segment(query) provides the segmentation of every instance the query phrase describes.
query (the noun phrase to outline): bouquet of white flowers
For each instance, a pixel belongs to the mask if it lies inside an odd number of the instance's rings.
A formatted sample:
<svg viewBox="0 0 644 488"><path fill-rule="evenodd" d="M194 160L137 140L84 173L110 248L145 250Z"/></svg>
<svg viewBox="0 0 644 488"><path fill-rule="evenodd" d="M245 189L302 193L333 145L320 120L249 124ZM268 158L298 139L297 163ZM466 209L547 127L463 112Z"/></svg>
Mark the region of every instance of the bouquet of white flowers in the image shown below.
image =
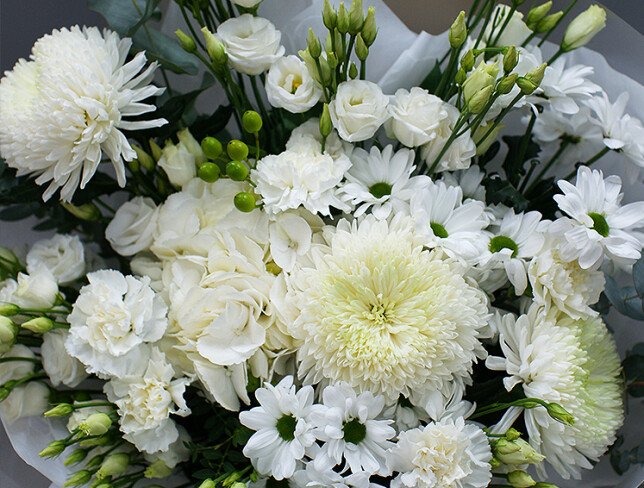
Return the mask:
<svg viewBox="0 0 644 488"><path fill-rule="evenodd" d="M571 21L569 11L551 12L552 1L526 8L523 1L478 0L451 25L444 53L419 85L386 92L368 77L378 34L377 11L358 0L335 6L325 0L320 13L326 32L322 39L310 28L303 51L287 54L279 29L260 13L259 0L174 0L186 23L174 40L156 29L158 0L88 1L105 16L112 30L85 27L56 30L37 41L28 60L20 60L0 83L0 218L10 221L36 215L39 230L56 230L54 237L35 243L23 257L0 247L0 406L5 424L40 414L65 426L48 445L34 446L43 458L59 458L69 470L65 486L124 488L139 486L193 487L520 488L552 488L553 474L577 479L611 447L624 420L625 392L641 397L644 349L638 344L623 364L604 320L611 307L632 318L644 321L644 202L623 204L622 180L592 167L607 153L620 153L635 181L644 162L644 127L625 111L627 94L612 100L591 80L593 66L567 63L568 53L586 44L605 24L606 12L595 4ZM195 109L197 97L218 90L226 95L224 104L203 114ZM623 471L642 454L625 446L611 453L616 469ZM178 76L202 76L199 88L180 94L171 85ZM540 49L560 24L568 23L556 50Z"/></svg>

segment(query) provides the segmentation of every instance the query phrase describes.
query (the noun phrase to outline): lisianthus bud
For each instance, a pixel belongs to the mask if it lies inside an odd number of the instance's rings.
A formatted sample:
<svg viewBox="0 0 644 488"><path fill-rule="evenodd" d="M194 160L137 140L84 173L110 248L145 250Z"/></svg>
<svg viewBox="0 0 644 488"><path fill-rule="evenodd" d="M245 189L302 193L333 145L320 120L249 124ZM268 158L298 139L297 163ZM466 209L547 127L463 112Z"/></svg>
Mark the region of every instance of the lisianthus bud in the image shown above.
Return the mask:
<svg viewBox="0 0 644 488"><path fill-rule="evenodd" d="M349 12L349 33L352 35L356 35L362 30L364 22L364 16L363 5L362 0L353 0L350 7Z"/></svg>
<svg viewBox="0 0 644 488"><path fill-rule="evenodd" d="M39 453L39 456L45 458L49 458L57 456L61 454L65 450L67 446L65 442L61 440L56 440L51 443L44 449Z"/></svg>
<svg viewBox="0 0 644 488"><path fill-rule="evenodd" d="M338 65L339 65L339 61L335 53L328 53L327 58L327 62L328 66L331 70L335 70Z"/></svg>
<svg viewBox="0 0 644 488"><path fill-rule="evenodd" d="M86 221L96 221L100 219L101 215L100 211L97 206L92 203L88 203L78 206L65 202L61 201L61 205L71 214L80 219Z"/></svg>
<svg viewBox="0 0 644 488"><path fill-rule="evenodd" d="M0 316L0 354L4 353L10 350L15 343L16 337L19 331L19 327L10 319L4 316Z"/></svg>
<svg viewBox="0 0 644 488"><path fill-rule="evenodd" d="M45 412L44 415L46 417L61 417L70 415L74 411L74 407L70 404L66 403L60 403L51 409Z"/></svg>
<svg viewBox="0 0 644 488"><path fill-rule="evenodd" d="M369 49L360 34L358 34L356 40L356 44L355 51L357 56L360 61L365 61L369 54Z"/></svg>
<svg viewBox="0 0 644 488"><path fill-rule="evenodd" d="M104 479L110 476L117 476L124 473L128 469L130 462L130 458L128 454L124 453L115 453L106 457L96 474L97 479Z"/></svg>
<svg viewBox="0 0 644 488"><path fill-rule="evenodd" d="M520 438L510 441L501 437L495 444L493 448L493 452L495 457L504 464L509 465L538 464L545 458L540 454L527 442Z"/></svg>
<svg viewBox="0 0 644 488"><path fill-rule="evenodd" d="M321 55L322 50L321 45L319 41L312 28L309 28L307 39L307 44L308 50L310 54L313 59L318 59Z"/></svg>
<svg viewBox="0 0 644 488"><path fill-rule="evenodd" d="M157 460L145 469L144 476L149 479L165 478L171 475L173 471L166 463L161 460Z"/></svg>
<svg viewBox="0 0 644 488"><path fill-rule="evenodd" d="M473 72L468 77L463 84L463 93L466 103L470 106L470 101L475 95L479 104L482 97L478 94L489 87L493 88L495 83L498 72L498 67L494 64L488 64L481 62Z"/></svg>
<svg viewBox="0 0 644 488"><path fill-rule="evenodd" d="M216 484L213 480L209 479L205 480L200 484L198 488L216 488Z"/></svg>
<svg viewBox="0 0 644 488"><path fill-rule="evenodd" d="M518 77L518 73L514 73L503 77L497 84L497 92L502 95L510 93L512 89L517 81Z"/></svg>
<svg viewBox="0 0 644 488"><path fill-rule="evenodd" d="M196 44L193 38L184 33L181 29L176 29L175 34L177 37L181 46L186 52L191 53L195 53L197 49L196 48Z"/></svg>
<svg viewBox="0 0 644 488"><path fill-rule="evenodd" d="M331 118L328 104L325 103L323 107L323 111L320 118L320 131L321 135L325 138L329 136L333 129L333 126Z"/></svg>
<svg viewBox="0 0 644 488"><path fill-rule="evenodd" d="M357 78L358 76L358 71L357 67L355 63L351 62L351 63L349 67L349 78L353 80Z"/></svg>
<svg viewBox="0 0 644 488"><path fill-rule="evenodd" d="M16 305L8 303L7 303L5 304L0 304L0 316L5 316L7 317L17 315L21 309Z"/></svg>
<svg viewBox="0 0 644 488"><path fill-rule="evenodd" d="M509 484L514 488L529 488L535 486L536 482L528 473L524 471L516 470L508 473L507 479Z"/></svg>
<svg viewBox="0 0 644 488"><path fill-rule="evenodd" d="M475 60L474 50L468 50L462 58L460 63L462 68L465 72L467 72L471 71L474 66Z"/></svg>
<svg viewBox="0 0 644 488"><path fill-rule="evenodd" d="M323 21L325 26L331 31L336 27L337 23L337 15L331 4L329 0L325 0L323 8Z"/></svg>
<svg viewBox="0 0 644 488"><path fill-rule="evenodd" d="M83 470L76 473L69 477L63 486L66 487L75 487L82 486L88 483L93 475L87 470Z"/></svg>
<svg viewBox="0 0 644 488"><path fill-rule="evenodd" d="M66 466L71 466L79 463L83 461L87 456L89 451L85 449L77 449L68 456L63 463Z"/></svg>
<svg viewBox="0 0 644 488"><path fill-rule="evenodd" d="M133 149L134 149L137 155L137 159L142 166L149 171L155 168L155 162L151 155L150 155L140 147L136 145L133 145Z"/></svg>
<svg viewBox="0 0 644 488"><path fill-rule="evenodd" d="M206 49L211 60L215 66L215 67L220 68L226 65L228 61L228 57L224 45L206 26L201 29L206 43Z"/></svg>
<svg viewBox="0 0 644 488"><path fill-rule="evenodd" d="M149 144L152 155L155 161L158 161L162 156L162 150L160 146L153 140L155 139L150 138L149 140Z"/></svg>
<svg viewBox="0 0 644 488"><path fill-rule="evenodd" d="M597 5L591 5L588 9L580 14L571 22L567 28L561 45L561 49L566 52L576 49L586 44L601 30L606 26L606 10Z"/></svg>
<svg viewBox="0 0 644 488"><path fill-rule="evenodd" d="M488 103L490 98L494 91L494 87L490 86L486 86L472 96L470 98L467 102L467 106L469 110L472 114L477 114L482 113Z"/></svg>
<svg viewBox="0 0 644 488"><path fill-rule="evenodd" d="M547 65L548 64L544 63L530 72L526 73L526 75L517 79L517 84L521 90L525 95L530 95L538 88L542 81L544 76Z"/></svg>
<svg viewBox="0 0 644 488"><path fill-rule="evenodd" d="M544 4L531 8L525 18L526 25L532 30L536 30L535 29L538 24L548 13L552 7L553 3L552 0L544 3Z"/></svg>
<svg viewBox="0 0 644 488"><path fill-rule="evenodd" d="M504 128L504 124L496 124L490 133L490 129L494 124L492 120L486 124L481 124L474 133L473 138L476 145L476 155L480 156L486 153L494 142L495 142L500 131ZM485 139L480 139L485 136Z"/></svg>
<svg viewBox="0 0 644 488"><path fill-rule="evenodd" d="M89 416L85 421L80 423L79 429L87 435L95 436L99 436L104 434L108 431L112 424L112 420L107 414L103 413L96 413Z"/></svg>
<svg viewBox="0 0 644 488"><path fill-rule="evenodd" d="M549 31L553 29L558 23L565 13L562 11L560 11L549 15L543 18L537 25L535 31L538 33L544 33Z"/></svg>
<svg viewBox="0 0 644 488"><path fill-rule="evenodd" d="M346 34L349 30L349 16L343 1L341 2L338 9L337 18L337 27L338 31L342 34Z"/></svg>
<svg viewBox="0 0 644 488"><path fill-rule="evenodd" d="M550 403L547 408L549 415L556 420L568 425L573 425L575 420L574 416L567 411L560 404L554 403Z"/></svg>
<svg viewBox="0 0 644 488"><path fill-rule="evenodd" d="M377 28L375 14L375 7L372 6L368 7L366 18L363 25L362 32L362 36L367 46L371 47L370 46L374 43L377 36Z"/></svg>
<svg viewBox="0 0 644 488"><path fill-rule="evenodd" d="M455 76L455 82L460 86L462 85L467 78L467 74L463 68L459 68Z"/></svg>
<svg viewBox="0 0 644 488"><path fill-rule="evenodd" d="M26 329L38 334L43 334L49 331L54 328L54 322L50 319L46 317L37 317L21 324L22 328Z"/></svg>
<svg viewBox="0 0 644 488"><path fill-rule="evenodd" d="M449 32L449 40L451 47L455 49L461 47L464 43L467 38L467 28L465 18L465 12L461 11L451 26Z"/></svg>
<svg viewBox="0 0 644 488"><path fill-rule="evenodd" d="M517 66L519 57L518 52L515 46L509 46L503 57L503 64L504 72L509 73Z"/></svg>
<svg viewBox="0 0 644 488"><path fill-rule="evenodd" d="M247 485L244 483L240 482L236 482L232 484L231 483L230 488L246 488Z"/></svg>
<svg viewBox="0 0 644 488"><path fill-rule="evenodd" d="M546 482L538 482L532 487L535 488L558 488L558 486L554 484Z"/></svg>
<svg viewBox="0 0 644 488"><path fill-rule="evenodd" d="M520 438L521 434L519 431L513 428L511 428L506 431L505 435L506 439L510 440L514 440Z"/></svg>

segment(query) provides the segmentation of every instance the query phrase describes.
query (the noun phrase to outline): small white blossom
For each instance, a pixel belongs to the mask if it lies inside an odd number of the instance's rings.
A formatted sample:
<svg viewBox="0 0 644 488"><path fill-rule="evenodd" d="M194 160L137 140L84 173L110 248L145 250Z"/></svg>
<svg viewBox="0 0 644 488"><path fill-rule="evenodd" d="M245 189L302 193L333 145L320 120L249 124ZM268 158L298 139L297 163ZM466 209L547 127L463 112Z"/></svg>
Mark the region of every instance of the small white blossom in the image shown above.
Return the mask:
<svg viewBox="0 0 644 488"><path fill-rule="evenodd" d="M270 68L266 80L266 91L269 103L274 107L283 108L292 113L303 113L310 109L318 103L322 95L322 90L317 84L309 72L306 64L296 56L288 56L279 59Z"/></svg>

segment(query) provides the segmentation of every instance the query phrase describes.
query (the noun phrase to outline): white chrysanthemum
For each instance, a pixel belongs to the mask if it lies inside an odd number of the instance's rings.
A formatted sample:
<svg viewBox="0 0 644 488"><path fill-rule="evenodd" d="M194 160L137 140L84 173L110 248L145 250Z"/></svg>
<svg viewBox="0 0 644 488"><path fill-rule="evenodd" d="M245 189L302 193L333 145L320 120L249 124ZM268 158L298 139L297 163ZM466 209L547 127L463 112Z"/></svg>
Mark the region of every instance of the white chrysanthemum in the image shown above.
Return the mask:
<svg viewBox="0 0 644 488"><path fill-rule="evenodd" d="M312 249L312 265L295 269L290 278L290 301L300 312L291 327L292 336L304 341L298 353L301 375L310 383L345 381L358 390L386 396L388 403L397 400L400 394L407 396L413 391L440 389L448 382L461 378L468 378L475 358L484 353L478 339L479 331L485 325L488 313L484 294L464 280L456 263L442 259L438 253L426 250L414 233L409 219L395 218L391 224L368 215L361 223L341 221L336 229L328 228L328 245L319 245Z"/></svg>
<svg viewBox="0 0 644 488"><path fill-rule="evenodd" d="M392 482L392 488L441 488L445 487L472 488L482 488L488 485L492 477L490 463L492 456L490 445L486 435L479 427L465 423L462 417L455 420L447 419L431 423L426 426L401 433L395 446L388 455L388 463L392 470L399 473Z"/></svg>
<svg viewBox="0 0 644 488"><path fill-rule="evenodd" d="M498 322L501 346L505 357L489 357L486 364L490 369L506 371L510 375L503 380L507 390L522 385L525 396L559 404L574 417L574 425L567 425L551 418L546 409L540 407L523 411L530 443L539 451L561 476L579 478L581 468L592 469L590 461L596 461L614 441L616 432L623 422L622 388L620 362L613 339L600 319L592 318L576 321L568 319L555 323L546 318L541 308L534 304L526 314L515 319L510 313Z"/></svg>
<svg viewBox="0 0 644 488"><path fill-rule="evenodd" d="M313 387L305 386L296 392L292 376L287 376L275 386L267 384L254 393L261 406L240 413L240 422L245 426L255 431L243 449L244 455L250 458L260 474L273 476L277 480L290 478L296 470L297 464L314 445L316 438L312 431L314 426L308 421L313 402Z"/></svg>
<svg viewBox="0 0 644 488"><path fill-rule="evenodd" d="M409 212L409 202L416 191L430 184L430 179L425 175L411 176L415 168L413 164L414 158L414 152L408 149L402 149L394 153L393 146L389 145L381 151L375 146L368 152L360 148L354 150L351 157L353 165L346 174L347 183L341 188L342 199L359 208L353 213L355 217L360 217L370 208L373 215L379 219L386 219L394 212Z"/></svg>
<svg viewBox="0 0 644 488"><path fill-rule="evenodd" d="M116 33L106 30L102 33L96 28L76 28L56 30L37 41L33 48L30 62L22 60L0 82L0 152L10 166L18 169L18 174L36 174L38 184L50 183L42 198L49 199L60 187L62 200L70 201L77 187L84 188L96 171L104 153L114 166L119 184L125 185L124 161L135 159L136 154L120 129L135 130L157 127L167 122L163 119L144 121L129 121L123 119L155 111L155 106L141 102L152 96L160 94L162 90L150 84L156 65L152 64L145 70L146 58L142 51L126 64L126 59L132 43L130 39L120 39Z"/></svg>

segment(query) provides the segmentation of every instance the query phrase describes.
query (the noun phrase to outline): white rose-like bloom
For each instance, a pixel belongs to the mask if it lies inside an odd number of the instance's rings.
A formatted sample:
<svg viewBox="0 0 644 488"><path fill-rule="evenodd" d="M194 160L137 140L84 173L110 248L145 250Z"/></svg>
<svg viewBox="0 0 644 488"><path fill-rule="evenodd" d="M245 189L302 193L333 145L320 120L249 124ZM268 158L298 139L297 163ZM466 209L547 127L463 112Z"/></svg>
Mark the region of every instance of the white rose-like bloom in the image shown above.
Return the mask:
<svg viewBox="0 0 644 488"><path fill-rule="evenodd" d="M161 297L150 288L150 278L144 277L139 279L132 276L125 276L115 270L100 270L87 275L89 284L81 288L79 295L68 318L70 324L69 335L66 342L67 351L82 362L90 373L122 377L126 375L140 375L148 364L150 350L149 344L158 341L163 335L167 326L166 314L167 308Z"/></svg>
<svg viewBox="0 0 644 488"><path fill-rule="evenodd" d="M138 196L123 204L116 212L112 220L107 227L105 233L106 238L116 252L122 256L131 256L147 249L152 245L157 226L158 208L151 198Z"/></svg>
<svg viewBox="0 0 644 488"><path fill-rule="evenodd" d="M56 234L54 237L36 242L29 251L26 258L27 270L30 273L35 272L37 268L43 266L49 270L59 284L67 284L81 277L84 273L86 268L84 247L78 236Z"/></svg>
<svg viewBox="0 0 644 488"><path fill-rule="evenodd" d="M194 138L187 128L178 132L179 143L176 145L169 141L164 146L161 157L157 163L166 173L170 182L177 187L181 188L197 176L197 165L203 162L207 159L199 144Z"/></svg>
<svg viewBox="0 0 644 488"><path fill-rule="evenodd" d="M329 105L330 114L333 125L337 130L341 138L349 142L357 142L367 140L374 136L377 130L386 122L389 117L388 107L389 99L375 83L363 80L351 80L341 83L338 87L335 98Z"/></svg>
<svg viewBox="0 0 644 488"><path fill-rule="evenodd" d="M574 425L568 425L553 419L544 408L527 409L523 412L530 443L563 478L581 478L581 468L590 469L594 466L589 461L596 461L615 440L617 430L623 423L624 414L620 360L614 341L601 319L589 318L579 321L567 319L555 323L546 318L538 305L533 305L526 314L516 319L509 313L498 323L500 344L505 357L488 357L486 364L490 369L505 371L509 374L503 381L508 391L520 384L525 396L559 404L574 417ZM511 409L507 415L515 416L521 409ZM539 471L545 477L545 471L541 464Z"/></svg>
<svg viewBox="0 0 644 488"><path fill-rule="evenodd" d="M61 187L61 200L70 201L77 187L84 188L96 171L104 154L113 163L119 185L125 186L125 172L124 161L132 161L137 155L121 130L135 130L157 127L166 123L164 119L144 121L130 121L125 119L154 111L154 106L142 101L164 91L149 84L153 79L156 63L145 69L146 55L141 51L130 61L125 63L133 41L120 38L116 33L106 30L102 34L98 28L75 28L56 30L37 41L33 48L30 62L22 60L0 81L0 153L9 166L17 169L19 175L30 174L39 175L35 182L49 185L43 196L46 201Z"/></svg>
<svg viewBox="0 0 644 488"><path fill-rule="evenodd" d="M436 130L441 122L449 116L443 100L418 87L414 87L409 91L402 89L398 90L389 105L390 118L385 125L388 136L396 139L408 147L417 147L427 143L436 137Z"/></svg>
<svg viewBox="0 0 644 488"><path fill-rule="evenodd" d="M533 33L523 20L523 15L519 10L514 10L507 24L499 36L500 30L505 24L508 15L510 15L510 7L506 5L498 5L492 14L492 19L496 19L496 23L491 22L487 25L482 38L484 42L491 46L521 46L526 39Z"/></svg>
<svg viewBox="0 0 644 488"><path fill-rule="evenodd" d="M283 108L292 113L304 113L318 103L322 95L322 90L311 76L305 63L295 55L279 58L270 68L267 77L265 87L269 103L274 107Z"/></svg>
<svg viewBox="0 0 644 488"><path fill-rule="evenodd" d="M23 308L41 308L46 309L50 308L55 304L58 293L58 286L54 276L46 267L40 266L29 274L22 273L18 273L16 280L9 279L4 282L4 286L0 290L0 303L12 303Z"/></svg>
<svg viewBox="0 0 644 488"><path fill-rule="evenodd" d="M71 388L78 386L88 375L82 363L74 357L70 356L64 346L69 334L66 330L54 330L43 335L43 343L41 349L41 353L43 366L53 386L57 387L62 384Z"/></svg>
<svg viewBox="0 0 644 488"><path fill-rule="evenodd" d="M183 397L186 387L191 381L186 378L173 379L175 370L166 361L164 354L153 347L147 368L141 377L114 378L105 385L104 390L110 402L116 404L120 420L120 428L125 439L134 444L139 451L150 453L167 450L179 438L179 430L169 415L187 416L191 413Z"/></svg>
<svg viewBox="0 0 644 488"><path fill-rule="evenodd" d="M396 218L390 223L367 216L361 223L340 221L337 228L327 228L328 245L318 245L313 251L312 264L295 268L289 279L290 295L288 299L301 312L290 326L291 335L304 342L298 351L299 371L306 384L345 381L359 391L368 391L385 396L388 402L396 401L400 394L408 397L413 390L420 394L427 390L441 389L452 380L469 379L473 361L484 353L478 337L488 318L487 302L484 294L464 280L456 263L441 259L439 253L427 251L413 231L413 223L405 218Z"/></svg>
<svg viewBox="0 0 644 488"><path fill-rule="evenodd" d="M236 70L247 75L258 75L266 71L274 63L284 55L285 49L281 44L281 34L270 21L261 17L256 17L250 14L244 14L225 21L217 27L217 34L223 44L224 44L230 65Z"/></svg>
<svg viewBox="0 0 644 488"><path fill-rule="evenodd" d="M447 419L430 423L424 427L410 430L400 433L397 442L388 454L388 464L393 471L399 473L391 483L391 488L439 488L448 487L471 488L482 488L487 486L492 478L490 462L492 455L490 445L486 435L477 425L465 424L463 417L455 420Z"/></svg>

